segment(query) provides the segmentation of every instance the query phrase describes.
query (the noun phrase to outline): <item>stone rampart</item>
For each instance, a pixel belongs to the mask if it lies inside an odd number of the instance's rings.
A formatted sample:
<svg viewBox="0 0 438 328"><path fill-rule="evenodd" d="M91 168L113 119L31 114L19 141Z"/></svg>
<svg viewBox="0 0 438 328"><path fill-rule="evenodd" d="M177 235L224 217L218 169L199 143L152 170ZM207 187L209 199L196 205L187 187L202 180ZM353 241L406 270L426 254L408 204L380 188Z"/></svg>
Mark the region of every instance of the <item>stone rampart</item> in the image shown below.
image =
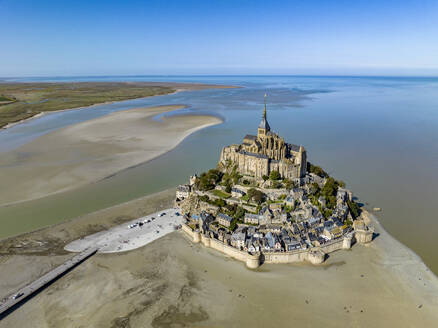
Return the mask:
<svg viewBox="0 0 438 328"><path fill-rule="evenodd" d="M201 234L197 231L193 231L189 226L183 223L182 226L182 230L196 243L201 242L204 246L212 248L229 256L237 260L245 262L248 268L254 269L260 266L260 254L251 254L240 250L226 244L216 239L208 237L207 235Z"/></svg>
<svg viewBox="0 0 438 328"><path fill-rule="evenodd" d="M328 242L320 247L320 249L326 253L326 254L329 253L345 248L343 246L344 238L338 238L340 239L333 240Z"/></svg>
<svg viewBox="0 0 438 328"><path fill-rule="evenodd" d="M264 257L264 262L267 263L291 263L298 262L307 261L308 251L309 250L296 250L298 251L286 252L265 252L263 253Z"/></svg>
<svg viewBox="0 0 438 328"><path fill-rule="evenodd" d="M194 234L195 232L186 224L182 224L182 229L187 235L193 239L194 238Z"/></svg>
<svg viewBox="0 0 438 328"><path fill-rule="evenodd" d="M319 264L325 261L325 254L347 248L343 237L329 242L318 248L303 249L287 252L267 252L251 254L226 244L221 241L200 233L199 231L194 231L187 225L183 223L182 226L182 230L196 243L200 242L205 246L216 250L235 259L246 263L247 267L254 269L260 266L261 262L266 263L290 263L307 261L313 264ZM347 237L351 239L351 235Z"/></svg>

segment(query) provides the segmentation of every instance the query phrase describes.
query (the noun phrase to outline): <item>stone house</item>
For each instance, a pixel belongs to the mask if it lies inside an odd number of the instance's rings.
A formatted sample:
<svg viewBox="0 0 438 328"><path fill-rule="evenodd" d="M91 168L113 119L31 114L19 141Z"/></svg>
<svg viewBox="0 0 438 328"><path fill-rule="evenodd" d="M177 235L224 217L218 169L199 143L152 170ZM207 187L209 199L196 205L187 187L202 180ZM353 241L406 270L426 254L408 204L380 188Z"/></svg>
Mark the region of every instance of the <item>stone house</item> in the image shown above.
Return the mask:
<svg viewBox="0 0 438 328"><path fill-rule="evenodd" d="M238 232L234 232L231 236L231 244L232 246L240 249L244 247L245 245L246 234L242 231Z"/></svg>
<svg viewBox="0 0 438 328"><path fill-rule="evenodd" d="M258 225L263 224L260 222L264 222L264 217L261 215L249 213L245 213L244 219L244 223L254 224Z"/></svg>
<svg viewBox="0 0 438 328"><path fill-rule="evenodd" d="M285 199L285 203L288 207L289 206L293 207L295 205L295 201L294 197L289 195L289 197L288 195Z"/></svg>
<svg viewBox="0 0 438 328"><path fill-rule="evenodd" d="M207 232L209 229L209 224L214 221L214 217L210 214L204 211L202 211L198 217L198 223L201 230L201 232Z"/></svg>
<svg viewBox="0 0 438 328"><path fill-rule="evenodd" d="M316 217L310 217L307 221L310 227L313 227L319 224L320 222L320 218Z"/></svg>
<svg viewBox="0 0 438 328"><path fill-rule="evenodd" d="M219 213L216 218L219 224L226 227L230 227L231 223L233 220L233 218L225 214L221 213Z"/></svg>
<svg viewBox="0 0 438 328"><path fill-rule="evenodd" d="M240 198L241 197L247 194L242 190L234 187L231 189L231 193L232 197Z"/></svg>
<svg viewBox="0 0 438 328"><path fill-rule="evenodd" d="M221 185L217 185L216 184L215 189L218 190L225 192L226 188L226 187Z"/></svg>
<svg viewBox="0 0 438 328"><path fill-rule="evenodd" d="M295 238L287 236L286 238L286 235L283 239L284 247L286 251L291 251L296 250L301 248L301 246L300 242L295 239Z"/></svg>
<svg viewBox="0 0 438 328"><path fill-rule="evenodd" d="M267 206L264 207L260 210L259 215L260 215L264 216L267 221L269 221L274 215L271 209Z"/></svg>
<svg viewBox="0 0 438 328"><path fill-rule="evenodd" d="M188 198L190 194L191 190L191 189L190 185L184 184L186 185L179 185L176 189L176 198L180 200L183 199Z"/></svg>
<svg viewBox="0 0 438 328"><path fill-rule="evenodd" d="M268 224L264 226L263 229L264 230L268 232L275 233L280 233L282 229L282 227L278 225L272 224ZM260 230L262 230L261 228Z"/></svg>
<svg viewBox="0 0 438 328"><path fill-rule="evenodd" d="M329 239L333 239L341 237L343 234L343 230L340 228L334 225L327 227L325 227L323 231L323 235L327 237Z"/></svg>
<svg viewBox="0 0 438 328"><path fill-rule="evenodd" d="M348 206L344 203L341 203L337 205L333 211L332 215L335 217L339 218L341 221L345 221L349 212Z"/></svg>
<svg viewBox="0 0 438 328"><path fill-rule="evenodd" d="M311 181L316 183L320 186L318 187L323 187L326 181L325 180L325 179L313 173L309 173L309 178L310 176Z"/></svg>
<svg viewBox="0 0 438 328"><path fill-rule="evenodd" d="M342 204L346 202L348 198L347 192L345 190L339 189L338 190L336 195L337 203L338 204Z"/></svg>
<svg viewBox="0 0 438 328"><path fill-rule="evenodd" d="M269 208L273 211L281 211L283 204L282 202L275 202L277 203L273 203L269 204Z"/></svg>
<svg viewBox="0 0 438 328"><path fill-rule="evenodd" d="M269 247L269 250L281 250L282 248L281 242L277 234L270 232L268 232L265 237L266 240Z"/></svg>
<svg viewBox="0 0 438 328"><path fill-rule="evenodd" d="M251 237L253 238L246 239L246 244L245 248L248 252L255 253L253 252L258 252L261 250L261 246L260 239Z"/></svg>

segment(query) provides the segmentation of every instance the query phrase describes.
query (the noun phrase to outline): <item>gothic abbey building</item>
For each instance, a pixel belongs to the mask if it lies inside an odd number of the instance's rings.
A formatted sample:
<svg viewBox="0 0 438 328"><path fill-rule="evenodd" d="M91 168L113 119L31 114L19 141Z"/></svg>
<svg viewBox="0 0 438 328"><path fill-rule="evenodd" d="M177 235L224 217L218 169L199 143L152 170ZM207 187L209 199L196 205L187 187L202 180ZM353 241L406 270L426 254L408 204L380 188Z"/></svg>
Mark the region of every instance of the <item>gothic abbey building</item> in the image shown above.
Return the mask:
<svg viewBox="0 0 438 328"><path fill-rule="evenodd" d="M282 137L271 131L267 118L266 111L266 103L265 106L263 116L258 128L257 136L251 135L246 135L243 140L243 143L238 145L231 145L223 148L220 158L220 164L225 165L230 162L238 166L238 170L241 174L253 176L257 179L261 179L265 175L269 176L272 171L278 171L283 178L293 179L304 177L307 169L306 151L303 146L286 143Z"/></svg>

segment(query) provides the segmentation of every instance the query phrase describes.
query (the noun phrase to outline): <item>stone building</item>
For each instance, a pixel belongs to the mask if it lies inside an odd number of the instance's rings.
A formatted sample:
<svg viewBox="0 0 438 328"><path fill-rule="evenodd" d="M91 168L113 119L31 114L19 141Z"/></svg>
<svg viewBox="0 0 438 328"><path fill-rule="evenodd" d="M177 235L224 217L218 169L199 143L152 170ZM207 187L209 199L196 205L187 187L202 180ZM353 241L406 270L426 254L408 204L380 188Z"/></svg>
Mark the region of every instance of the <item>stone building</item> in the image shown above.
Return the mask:
<svg viewBox="0 0 438 328"><path fill-rule="evenodd" d="M191 186L189 185L179 185L176 189L176 198L180 200L184 199L189 197L191 190Z"/></svg>
<svg viewBox="0 0 438 328"><path fill-rule="evenodd" d="M230 227L231 223L233 220L233 218L225 214L221 213L219 213L216 218L217 218L218 223L226 227Z"/></svg>
<svg viewBox="0 0 438 328"><path fill-rule="evenodd" d="M265 104L263 116L258 128L257 136L251 135L246 135L243 140L243 143L238 145L231 145L223 148L220 158L220 163L224 168L230 162L237 166L240 173L246 175L253 176L260 180L264 175L268 175L273 171L278 171L282 177L291 179L305 177L307 167L306 152L303 146L286 143L284 139L272 131L267 120L266 107L266 102Z"/></svg>

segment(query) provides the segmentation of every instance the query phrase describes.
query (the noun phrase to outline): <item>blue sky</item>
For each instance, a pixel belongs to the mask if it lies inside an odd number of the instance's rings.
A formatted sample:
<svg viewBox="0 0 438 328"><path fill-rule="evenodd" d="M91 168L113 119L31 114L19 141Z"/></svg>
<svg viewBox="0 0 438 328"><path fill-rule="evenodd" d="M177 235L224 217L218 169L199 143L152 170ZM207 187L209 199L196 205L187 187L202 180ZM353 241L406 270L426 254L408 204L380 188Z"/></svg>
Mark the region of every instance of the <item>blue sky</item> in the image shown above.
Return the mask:
<svg viewBox="0 0 438 328"><path fill-rule="evenodd" d="M80 1L52 1L0 0L0 76L183 74L314 74L359 75L438 75L438 1L372 1L237 1Z"/></svg>

